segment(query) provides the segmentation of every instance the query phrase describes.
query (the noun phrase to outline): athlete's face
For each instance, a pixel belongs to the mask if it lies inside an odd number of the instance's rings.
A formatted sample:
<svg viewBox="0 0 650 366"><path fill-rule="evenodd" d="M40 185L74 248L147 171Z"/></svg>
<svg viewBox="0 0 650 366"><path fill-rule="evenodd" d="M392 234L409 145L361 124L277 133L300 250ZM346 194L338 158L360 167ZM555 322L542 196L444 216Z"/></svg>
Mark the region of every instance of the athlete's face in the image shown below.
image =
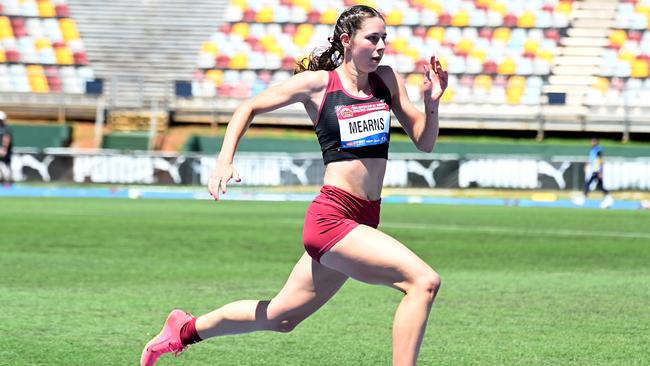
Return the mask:
<svg viewBox="0 0 650 366"><path fill-rule="evenodd" d="M372 72L376 70L383 56L386 45L386 27L384 21L378 17L366 18L362 23L361 28L356 31L349 44L350 46L349 50L353 60L360 72Z"/></svg>

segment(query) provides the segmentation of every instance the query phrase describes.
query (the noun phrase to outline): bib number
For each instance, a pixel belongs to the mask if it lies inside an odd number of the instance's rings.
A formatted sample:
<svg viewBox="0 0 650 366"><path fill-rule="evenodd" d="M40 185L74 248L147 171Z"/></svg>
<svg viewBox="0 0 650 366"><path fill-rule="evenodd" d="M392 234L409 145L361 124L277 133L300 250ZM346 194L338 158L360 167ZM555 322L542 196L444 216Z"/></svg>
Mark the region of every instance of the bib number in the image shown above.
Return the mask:
<svg viewBox="0 0 650 366"><path fill-rule="evenodd" d="M341 142L341 148L355 148L367 146L383 144L388 142L390 123L390 110L388 105L383 102L371 102L367 103L345 106L337 106L336 113L339 122L339 126Z"/></svg>

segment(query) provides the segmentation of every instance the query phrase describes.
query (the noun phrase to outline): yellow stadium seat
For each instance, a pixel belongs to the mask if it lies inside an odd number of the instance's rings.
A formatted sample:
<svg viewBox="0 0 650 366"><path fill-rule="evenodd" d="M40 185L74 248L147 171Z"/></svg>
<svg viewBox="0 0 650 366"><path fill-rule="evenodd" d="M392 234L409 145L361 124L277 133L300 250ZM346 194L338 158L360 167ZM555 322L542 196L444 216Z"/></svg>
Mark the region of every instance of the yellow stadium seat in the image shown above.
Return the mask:
<svg viewBox="0 0 650 366"><path fill-rule="evenodd" d="M517 21L517 23L518 27L523 28L531 28L535 27L535 21L536 23L535 15L533 12L529 11L524 11L520 16Z"/></svg>
<svg viewBox="0 0 650 366"><path fill-rule="evenodd" d="M469 13L465 10L460 10L460 11L453 15L451 23L452 26L459 27L464 27L469 25Z"/></svg>
<svg viewBox="0 0 650 366"><path fill-rule="evenodd" d="M500 63L499 64L497 69L497 73L503 75L514 75L516 71L516 64L514 59L510 58L506 58Z"/></svg>
<svg viewBox="0 0 650 366"><path fill-rule="evenodd" d="M444 9L443 5L441 1L431 0L427 1L423 1L424 4L422 4L426 9L430 10L438 15L438 16L443 13L443 9Z"/></svg>
<svg viewBox="0 0 650 366"><path fill-rule="evenodd" d="M539 43L537 40L531 39L527 39L524 43L524 54L536 55L538 51L539 47Z"/></svg>
<svg viewBox="0 0 650 366"><path fill-rule="evenodd" d="M73 55L71 51L68 47L60 47L55 49L55 53L57 62L57 64L64 65L70 65L74 64L74 59Z"/></svg>
<svg viewBox="0 0 650 366"><path fill-rule="evenodd" d="M594 82L592 85L592 88L599 91L604 94L609 90L609 79L602 77L598 77Z"/></svg>
<svg viewBox="0 0 650 366"><path fill-rule="evenodd" d="M222 85L224 80L224 74L223 70L211 69L212 70L208 70L206 74L206 78L212 81L216 87L218 87Z"/></svg>
<svg viewBox="0 0 650 366"><path fill-rule="evenodd" d="M39 65L26 65L28 66L24 69L27 73L27 75L43 75L43 66Z"/></svg>
<svg viewBox="0 0 650 366"><path fill-rule="evenodd" d="M293 0L292 2L294 6L300 7L304 9L305 12L309 12L312 9L311 0Z"/></svg>
<svg viewBox="0 0 650 366"><path fill-rule="evenodd" d="M641 2L640 2L636 4L634 11L639 14L648 15L650 12L650 6L645 4Z"/></svg>
<svg viewBox="0 0 650 366"><path fill-rule="evenodd" d="M42 17L51 18L49 17L54 17L56 16L56 12L54 6L51 1L47 0L39 0L38 3L39 15Z"/></svg>
<svg viewBox="0 0 650 366"><path fill-rule="evenodd" d="M448 86L448 87L443 95L442 94L441 101L444 103L448 103L453 102L454 97L455 93L455 90L453 86Z"/></svg>
<svg viewBox="0 0 650 366"><path fill-rule="evenodd" d="M247 39L249 34L249 27L248 23L239 22L232 25L231 29L231 33L232 33L239 35L242 39Z"/></svg>
<svg viewBox="0 0 650 366"><path fill-rule="evenodd" d="M522 76L512 76L514 77L510 77L507 83L507 87L510 88L524 89L526 85L526 78Z"/></svg>
<svg viewBox="0 0 650 366"><path fill-rule="evenodd" d="M646 60L641 59L637 59L633 61L632 66L631 73L631 77L636 78L647 78L650 74L649 66Z"/></svg>
<svg viewBox="0 0 650 366"><path fill-rule="evenodd" d="M511 36L511 32L510 28L502 27L498 27L500 28L496 28L493 34L493 38L494 40L498 40L503 42L506 43L510 40Z"/></svg>
<svg viewBox="0 0 650 366"><path fill-rule="evenodd" d="M521 102L522 97L523 93L523 89L517 88L512 88L508 87L507 89L506 87L506 102L509 104L520 104Z"/></svg>
<svg viewBox="0 0 650 366"><path fill-rule="evenodd" d="M540 59L542 59L550 63L553 61L554 55L552 51L547 49L542 49L538 51L536 57Z"/></svg>
<svg viewBox="0 0 650 366"><path fill-rule="evenodd" d="M45 49L52 48L51 42L49 38L39 38L35 40L34 44L36 48L36 49L40 50Z"/></svg>
<svg viewBox="0 0 650 366"><path fill-rule="evenodd" d="M5 16L0 16L0 40L9 39L14 38L14 35L12 26L11 26L9 18Z"/></svg>
<svg viewBox="0 0 650 366"><path fill-rule="evenodd" d="M420 52L420 49L414 46L408 46L404 52L405 55L409 57L414 61L412 62L416 62L422 58L422 56Z"/></svg>
<svg viewBox="0 0 650 366"><path fill-rule="evenodd" d="M263 47L267 51L277 44L277 41L274 36L270 34L266 34L259 39L259 42Z"/></svg>
<svg viewBox="0 0 650 366"><path fill-rule="evenodd" d="M625 30L619 29L617 30L612 30L609 34L608 38L611 45L616 47L619 48L623 46L627 40L627 34Z"/></svg>
<svg viewBox="0 0 650 366"><path fill-rule="evenodd" d="M564 14L568 15L571 13L572 9L572 2L560 1L555 8L556 12L564 13Z"/></svg>
<svg viewBox="0 0 650 366"><path fill-rule="evenodd" d="M473 48L473 43L471 39L462 38L456 45L455 48L456 53L459 54L464 55L468 55Z"/></svg>
<svg viewBox="0 0 650 366"><path fill-rule="evenodd" d="M633 62L634 62L636 58L636 54L633 52L629 50L621 50L619 53L618 58L623 61L629 62L631 66Z"/></svg>
<svg viewBox="0 0 650 366"><path fill-rule="evenodd" d="M237 70L245 69L248 65L248 56L244 53L237 53L231 59L229 64L229 68L234 69L239 69Z"/></svg>
<svg viewBox="0 0 650 366"><path fill-rule="evenodd" d="M63 35L64 41L68 42L80 39L79 33L77 28L76 23L73 19L65 18L59 20L60 28Z"/></svg>
<svg viewBox="0 0 650 366"><path fill-rule="evenodd" d="M29 65L26 67L26 71L31 88L32 92L39 93L45 93L49 92L49 87L47 81L44 74L43 67L39 65Z"/></svg>
<svg viewBox="0 0 650 366"><path fill-rule="evenodd" d="M31 88L31 91L35 93L49 93L49 86L47 80L44 76L30 76L28 77Z"/></svg>
<svg viewBox="0 0 650 366"><path fill-rule="evenodd" d="M336 24L336 22L338 18L338 10L334 8L331 7L327 9L321 14L320 21L323 24L332 24L330 25Z"/></svg>
<svg viewBox="0 0 650 366"><path fill-rule="evenodd" d="M303 24L299 24L296 28L296 34L303 34L311 36L314 32L314 25L310 24L302 23Z"/></svg>
<svg viewBox="0 0 650 366"><path fill-rule="evenodd" d="M435 40L441 43L444 41L445 35L445 28L441 27L432 27L428 29L427 34L427 38L430 38Z"/></svg>
<svg viewBox="0 0 650 366"><path fill-rule="evenodd" d="M473 88L483 90L487 92L491 91L492 85L492 77L488 75L482 74L481 75L477 75L474 80L474 84Z"/></svg>
<svg viewBox="0 0 650 366"><path fill-rule="evenodd" d="M485 50L477 48L472 48L469 55L479 60L480 60L481 63L484 63L486 59L487 55Z"/></svg>
<svg viewBox="0 0 650 366"><path fill-rule="evenodd" d="M281 59L285 56L285 50L281 45L277 44L275 44L269 51L269 53L274 55Z"/></svg>
<svg viewBox="0 0 650 366"><path fill-rule="evenodd" d="M302 47L303 47L307 46L311 38L311 35L300 34L296 34L294 37L294 42L297 46Z"/></svg>
<svg viewBox="0 0 650 366"><path fill-rule="evenodd" d="M411 73L413 74L409 74L406 78L406 83L412 85L420 86L424 83L423 82L424 77L422 73Z"/></svg>
<svg viewBox="0 0 650 366"><path fill-rule="evenodd" d="M507 13L507 5L504 3L499 1L495 1L490 4L490 10L500 14L503 18Z"/></svg>
<svg viewBox="0 0 650 366"><path fill-rule="evenodd" d="M314 26L311 24L306 24L304 23L297 26L296 31L294 37L294 42L297 46L302 47L307 46L311 39L314 31Z"/></svg>
<svg viewBox="0 0 650 366"><path fill-rule="evenodd" d="M390 44L393 49L398 53L405 53L409 45L408 46L408 42L405 38L397 37L391 41Z"/></svg>
<svg viewBox="0 0 650 366"><path fill-rule="evenodd" d="M388 12L385 19L386 19L386 24L390 26L394 26L401 25L403 22L404 16L402 11L398 9L393 9Z"/></svg>
<svg viewBox="0 0 650 366"><path fill-rule="evenodd" d="M242 10L242 11L248 8L248 1L246 0L232 0L230 1L231 5L235 6Z"/></svg>
<svg viewBox="0 0 650 366"><path fill-rule="evenodd" d="M210 41L205 41L207 42L203 42L201 49L202 52L206 52L215 57L218 55L218 48L216 44L214 42Z"/></svg>
<svg viewBox="0 0 650 366"><path fill-rule="evenodd" d="M255 20L260 23L269 23L273 21L274 17L273 7L266 6L262 8L261 8L259 12L256 13Z"/></svg>

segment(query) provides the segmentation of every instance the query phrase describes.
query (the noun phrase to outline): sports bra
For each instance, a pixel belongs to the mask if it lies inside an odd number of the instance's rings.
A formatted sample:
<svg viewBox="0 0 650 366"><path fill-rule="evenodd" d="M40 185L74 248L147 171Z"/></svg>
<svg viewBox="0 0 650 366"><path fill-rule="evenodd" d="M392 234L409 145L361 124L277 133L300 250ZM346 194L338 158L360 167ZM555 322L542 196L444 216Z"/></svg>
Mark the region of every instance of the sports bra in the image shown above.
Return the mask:
<svg viewBox="0 0 650 366"><path fill-rule="evenodd" d="M389 89L376 73L369 73L369 80L372 94L368 97L354 97L345 91L337 72L333 70L328 72L328 83L315 126L315 131L321 147L323 158L325 164L336 161L366 158L380 158L387 159L390 136L391 96Z"/></svg>

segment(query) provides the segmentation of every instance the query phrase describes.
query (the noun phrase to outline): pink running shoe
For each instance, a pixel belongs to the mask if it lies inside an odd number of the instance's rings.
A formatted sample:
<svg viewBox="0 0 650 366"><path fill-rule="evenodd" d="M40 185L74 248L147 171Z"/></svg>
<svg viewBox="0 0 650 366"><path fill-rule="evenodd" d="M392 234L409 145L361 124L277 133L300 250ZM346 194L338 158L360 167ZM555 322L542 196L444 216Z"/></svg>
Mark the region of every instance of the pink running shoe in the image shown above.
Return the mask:
<svg viewBox="0 0 650 366"><path fill-rule="evenodd" d="M180 337L181 327L193 318L190 314L178 309L174 309L168 316L160 333L147 343L142 353L140 364L142 366L153 366L161 355L173 352L177 356L184 350L185 346L183 346Z"/></svg>

